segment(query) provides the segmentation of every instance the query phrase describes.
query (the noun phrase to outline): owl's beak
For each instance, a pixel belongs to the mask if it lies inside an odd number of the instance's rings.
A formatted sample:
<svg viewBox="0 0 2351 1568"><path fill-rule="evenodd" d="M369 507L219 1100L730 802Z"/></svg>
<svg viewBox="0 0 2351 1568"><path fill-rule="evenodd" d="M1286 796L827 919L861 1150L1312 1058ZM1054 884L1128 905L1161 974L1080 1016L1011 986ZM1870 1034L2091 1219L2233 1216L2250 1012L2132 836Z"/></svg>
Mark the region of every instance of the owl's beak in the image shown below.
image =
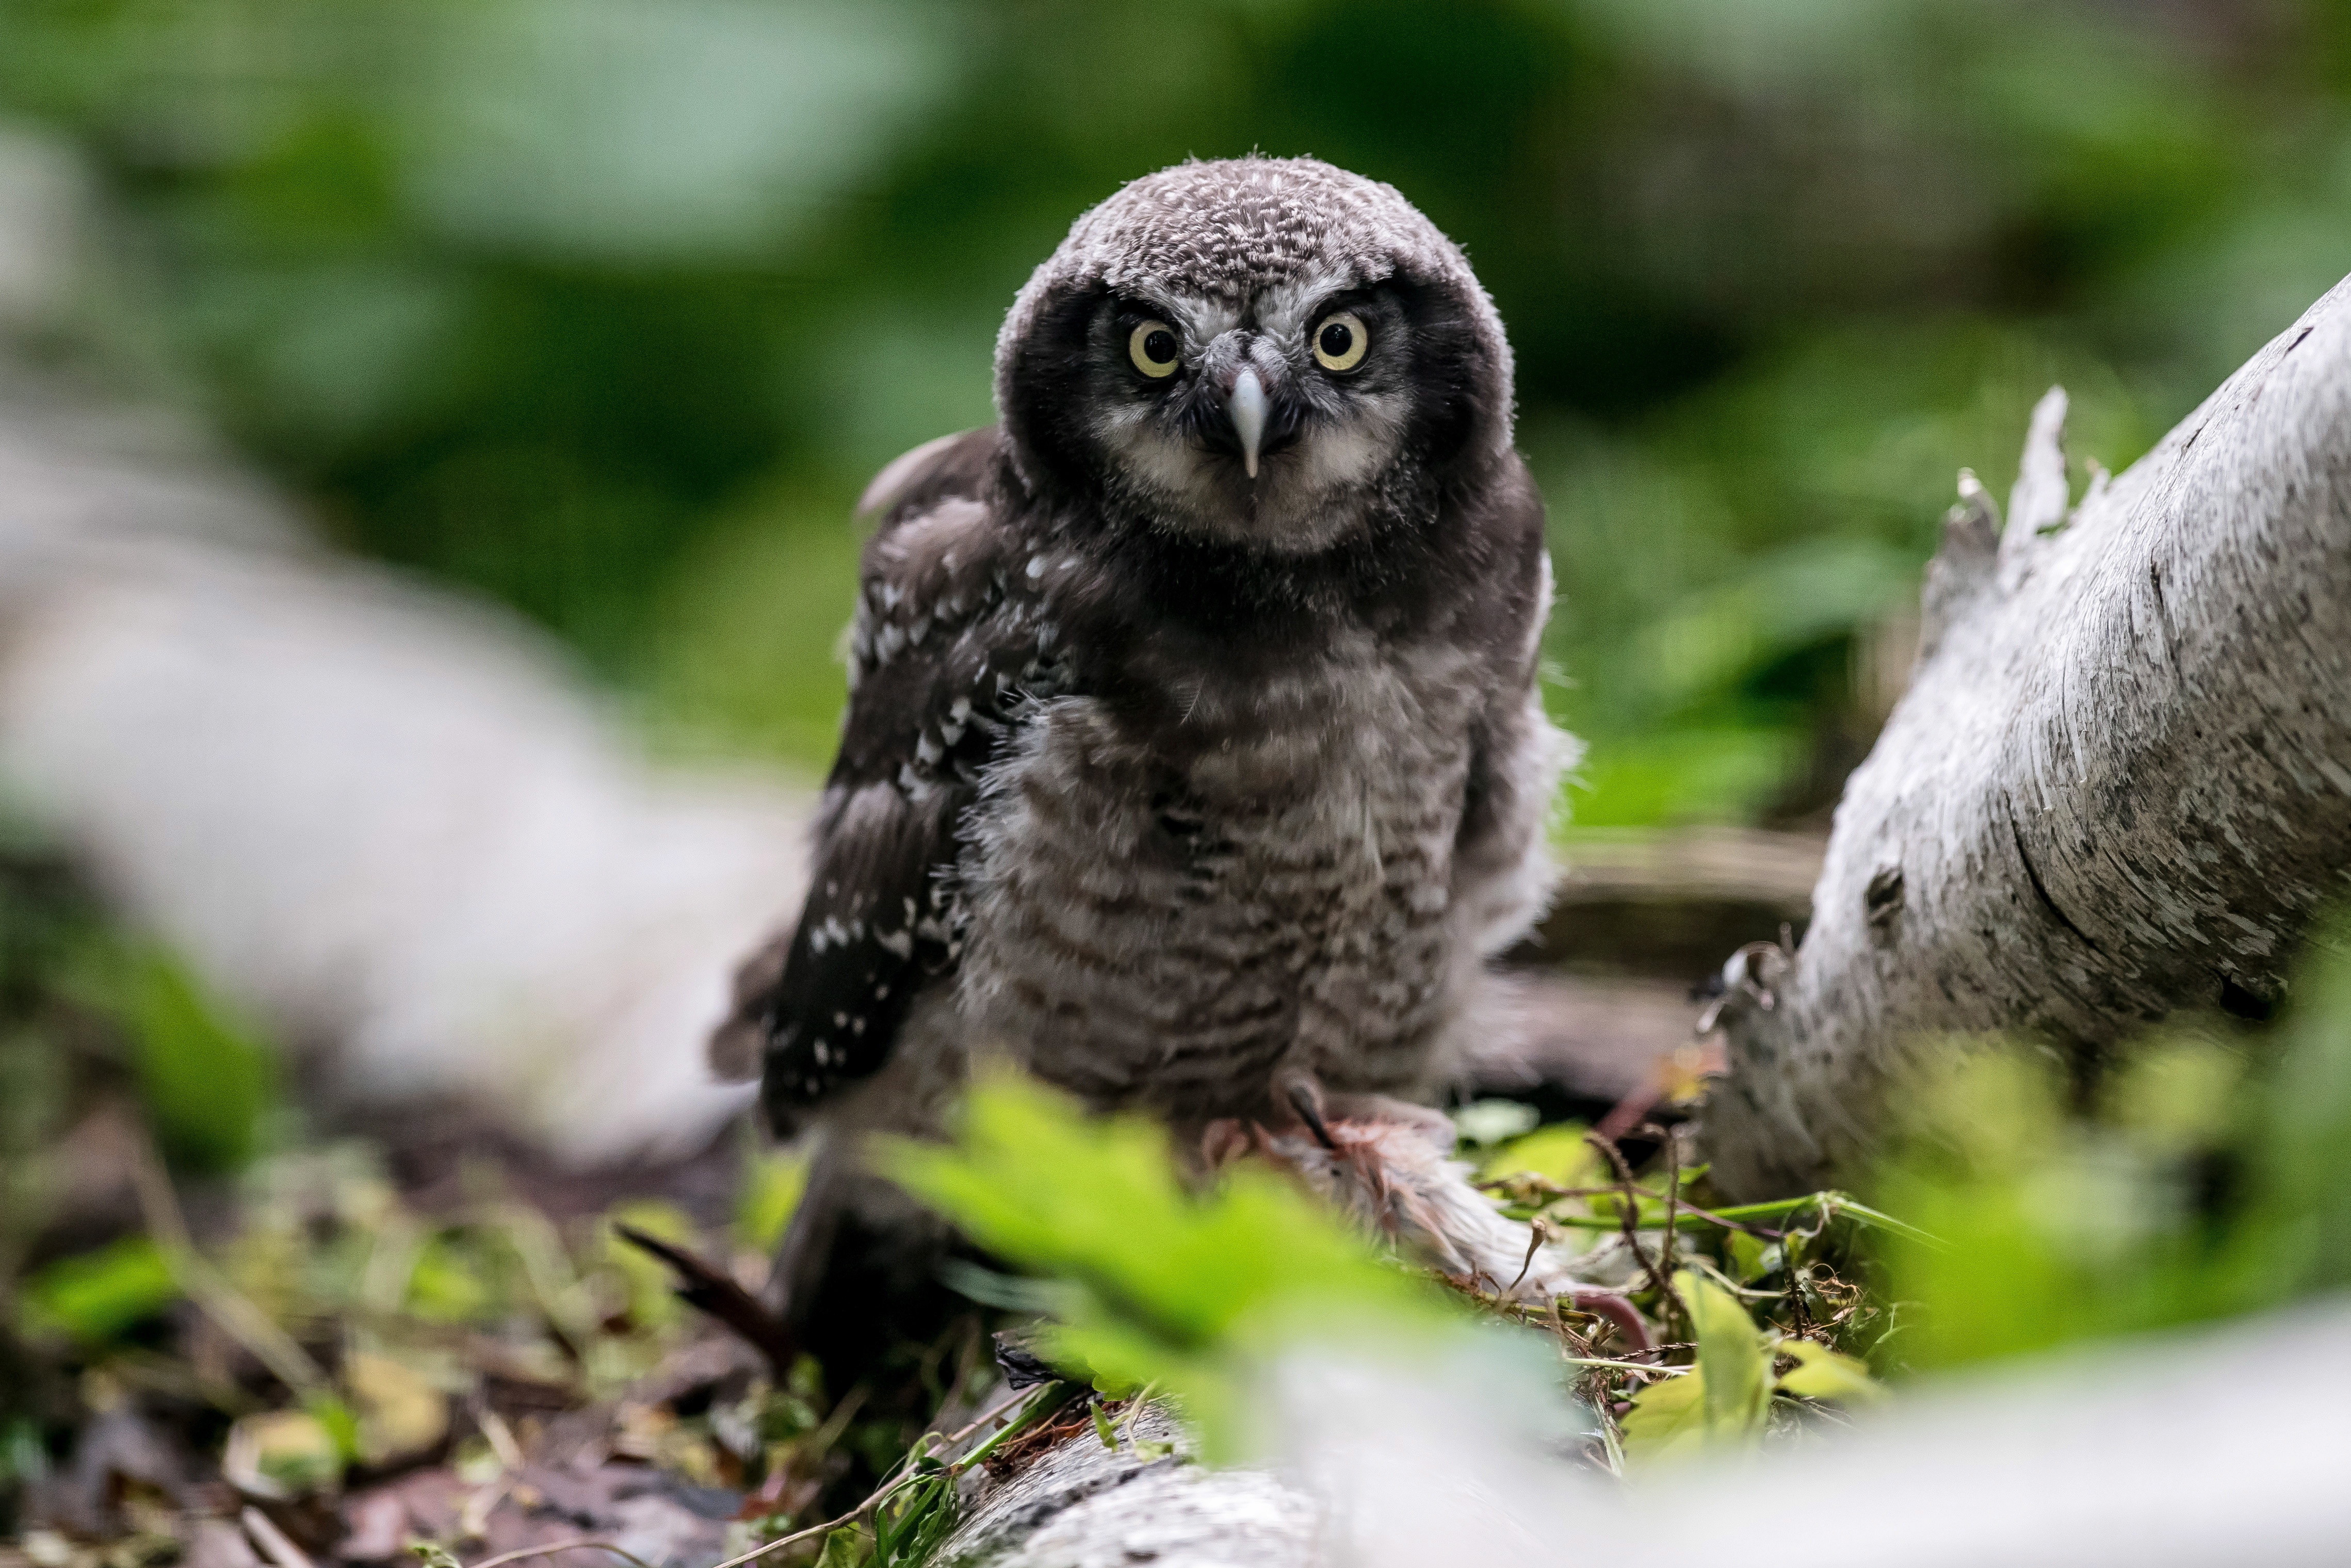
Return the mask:
<svg viewBox="0 0 2351 1568"><path fill-rule="evenodd" d="M1239 441L1246 472L1253 481L1259 471L1259 451L1267 423L1268 401L1262 382L1254 369L1244 369L1236 380L1226 402L1226 413Z"/></svg>

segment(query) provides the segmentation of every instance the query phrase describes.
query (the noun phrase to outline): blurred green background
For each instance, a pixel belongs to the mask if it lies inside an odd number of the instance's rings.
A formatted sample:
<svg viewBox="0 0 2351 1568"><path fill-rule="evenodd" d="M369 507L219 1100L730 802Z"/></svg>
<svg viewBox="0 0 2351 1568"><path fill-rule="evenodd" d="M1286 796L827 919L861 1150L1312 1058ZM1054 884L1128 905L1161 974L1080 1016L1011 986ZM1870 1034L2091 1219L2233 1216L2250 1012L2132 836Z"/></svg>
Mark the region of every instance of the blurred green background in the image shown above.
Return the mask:
<svg viewBox="0 0 2351 1568"><path fill-rule="evenodd" d="M1395 183L1468 247L1518 346L1522 441L1546 488L1563 594L1552 635L1557 714L1594 743L1576 812L1586 823L1818 822L1899 682L1917 577L1962 463L2004 491L2032 397L2058 379L2074 393L2074 455L2119 468L2351 266L2351 8L2325 0L1520 0L1485 4L895 0L0 0L0 116L73 147L100 195L74 351L99 371L197 405L354 549L496 595L558 632L641 712L666 751L826 762L841 687L830 651L850 602L856 544L847 504L877 465L930 435L987 421L992 335L1012 293L1079 212L1130 177L1189 155L1311 152Z"/></svg>

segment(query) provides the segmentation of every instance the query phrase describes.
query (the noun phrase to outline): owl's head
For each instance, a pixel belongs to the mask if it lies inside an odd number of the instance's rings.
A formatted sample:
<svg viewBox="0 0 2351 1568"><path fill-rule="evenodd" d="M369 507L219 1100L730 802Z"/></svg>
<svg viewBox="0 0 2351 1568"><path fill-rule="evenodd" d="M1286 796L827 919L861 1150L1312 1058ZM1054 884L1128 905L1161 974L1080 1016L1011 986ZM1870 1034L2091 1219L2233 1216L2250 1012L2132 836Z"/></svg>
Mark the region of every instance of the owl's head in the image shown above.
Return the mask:
<svg viewBox="0 0 2351 1568"><path fill-rule="evenodd" d="M998 340L997 402L1022 478L1033 488L1096 509L1112 525L1154 527L1290 554L1338 544L1378 513L1508 451L1511 437L1511 361L1500 321L1460 251L1394 189L1310 159L1252 159L1183 164L1135 181L1082 217L1018 297Z"/></svg>

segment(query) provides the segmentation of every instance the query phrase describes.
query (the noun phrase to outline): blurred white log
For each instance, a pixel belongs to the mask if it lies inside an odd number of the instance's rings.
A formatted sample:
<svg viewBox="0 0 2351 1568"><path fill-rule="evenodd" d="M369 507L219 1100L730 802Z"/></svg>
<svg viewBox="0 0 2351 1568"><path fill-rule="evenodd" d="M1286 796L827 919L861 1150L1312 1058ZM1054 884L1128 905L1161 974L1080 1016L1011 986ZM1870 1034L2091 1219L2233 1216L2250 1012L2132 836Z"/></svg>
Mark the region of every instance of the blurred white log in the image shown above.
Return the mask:
<svg viewBox="0 0 2351 1568"><path fill-rule="evenodd" d="M1920 653L1910 687L1843 795L1805 937L1792 956L1759 946L1736 957L1724 1013L1729 1069L1705 1112L1704 1144L1720 1186L1754 1196L1823 1186L1868 1149L1886 1092L1920 1043L1946 1031L2013 1030L2093 1048L2182 1006L2257 1010L2282 995L2297 938L2314 911L2351 891L2351 280L2273 340L2140 461L2070 508L2061 442L2065 399L2054 391L2036 411L2005 526L1970 479L1927 579Z"/></svg>
<svg viewBox="0 0 2351 1568"><path fill-rule="evenodd" d="M0 770L12 801L82 858L113 897L308 1061L329 1091L376 1103L453 1100L575 1162L694 1148L747 1103L748 1092L709 1081L701 1041L725 1010L732 966L798 904L804 800L777 781L652 769L551 648L506 615L311 548L290 511L167 419L83 399L23 368L0 341ZM39 318L41 280L59 274L26 225L57 223L59 168L29 143L0 141L0 329Z"/></svg>
<svg viewBox="0 0 2351 1568"><path fill-rule="evenodd" d="M110 893L291 1044L315 1048L329 1088L372 1100L460 1098L570 1160L593 1161L694 1147L747 1101L743 1090L710 1082L699 1042L724 1012L731 964L790 908L800 889L798 802L777 789L645 772L557 674L485 617L366 571L155 544L108 567L51 572L38 606L12 615L0 671L0 760L24 804L83 856Z"/></svg>
<svg viewBox="0 0 2351 1568"><path fill-rule="evenodd" d="M2105 1563L2186 1568L2228 1562L2311 1566L2341 1562L2351 1531L2351 1489L2341 1485L2341 1458L2351 1449L2351 1308L2338 1301L2311 1311L2074 1354L1907 1392L1901 1405L1768 1451L1656 1466L1621 1489L1597 1476L1538 1469L1509 1404L1470 1393L1488 1383L1474 1365L1401 1371L1321 1361L1286 1365L1276 1381L1287 1464L1344 1514L1324 1541L1329 1568L1396 1568L1426 1563L1643 1563L1648 1568L1706 1568L1783 1552L1813 1568L2065 1568Z"/></svg>
<svg viewBox="0 0 2351 1568"><path fill-rule="evenodd" d="M1127 1444L1110 1451L1088 1429L1008 1481L981 1484L938 1562L960 1568L1422 1568L1443 1563L1519 1568L1638 1563L1646 1568L1708 1568L1782 1555L1814 1568L2203 1568L2228 1562L2304 1568L2340 1563L2351 1534L2351 1490L2341 1483L2342 1457L2351 1451L2351 1304L2336 1303L2047 1360L1907 1391L1900 1404L1763 1450L1658 1464L1622 1484L1555 1458L1558 1434L1543 1429L1544 1356L1477 1344L1424 1364L1402 1365L1318 1352L1295 1354L1268 1371L1268 1469L1211 1471ZM1134 1434L1145 1441L1171 1435L1155 1416Z"/></svg>

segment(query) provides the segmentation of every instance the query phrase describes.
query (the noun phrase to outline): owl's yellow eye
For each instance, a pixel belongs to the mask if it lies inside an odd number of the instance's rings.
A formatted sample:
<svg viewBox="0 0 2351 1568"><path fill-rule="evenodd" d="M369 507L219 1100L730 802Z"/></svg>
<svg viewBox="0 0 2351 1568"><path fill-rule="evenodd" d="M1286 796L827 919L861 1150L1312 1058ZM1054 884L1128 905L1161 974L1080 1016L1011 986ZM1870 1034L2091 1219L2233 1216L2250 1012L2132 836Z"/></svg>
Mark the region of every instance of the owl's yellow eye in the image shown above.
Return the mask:
<svg viewBox="0 0 2351 1568"><path fill-rule="evenodd" d="M1369 333L1363 320L1353 312L1341 311L1325 318L1313 332L1312 355L1324 369L1336 372L1348 372L1361 363L1369 347Z"/></svg>
<svg viewBox="0 0 2351 1568"><path fill-rule="evenodd" d="M1147 320L1135 327L1129 339L1130 357L1137 369L1146 375L1157 379L1166 378L1177 369L1180 342L1174 329L1163 321Z"/></svg>

